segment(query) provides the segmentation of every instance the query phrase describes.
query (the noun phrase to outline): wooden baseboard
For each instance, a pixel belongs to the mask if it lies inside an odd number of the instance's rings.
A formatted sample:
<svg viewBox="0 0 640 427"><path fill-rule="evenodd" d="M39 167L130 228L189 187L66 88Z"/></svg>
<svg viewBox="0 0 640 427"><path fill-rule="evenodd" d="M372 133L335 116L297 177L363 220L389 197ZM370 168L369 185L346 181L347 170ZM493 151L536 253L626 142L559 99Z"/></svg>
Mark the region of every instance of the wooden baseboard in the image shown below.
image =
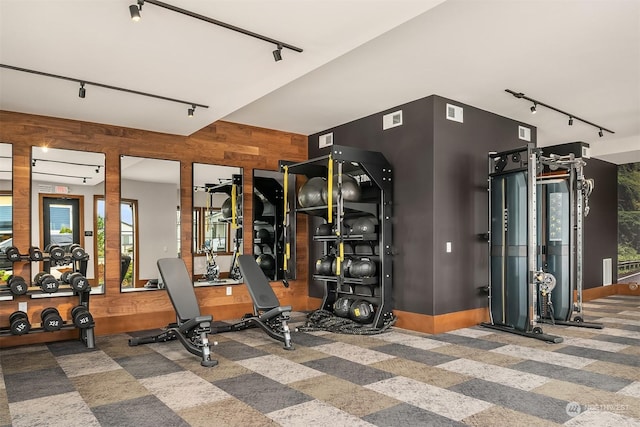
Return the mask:
<svg viewBox="0 0 640 427"><path fill-rule="evenodd" d="M394 309L394 313L398 318L396 325L401 328L432 334L438 334L462 328L473 326L489 320L488 309L485 307L433 316L402 311Z"/></svg>

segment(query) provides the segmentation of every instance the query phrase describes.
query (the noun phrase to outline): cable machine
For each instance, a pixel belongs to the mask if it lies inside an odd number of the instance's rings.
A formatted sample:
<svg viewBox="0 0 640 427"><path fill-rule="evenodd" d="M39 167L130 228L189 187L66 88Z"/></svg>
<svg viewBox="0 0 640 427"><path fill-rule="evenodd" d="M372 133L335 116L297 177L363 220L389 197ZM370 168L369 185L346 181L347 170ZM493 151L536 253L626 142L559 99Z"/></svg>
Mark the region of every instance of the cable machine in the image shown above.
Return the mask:
<svg viewBox="0 0 640 427"><path fill-rule="evenodd" d="M490 259L488 297L490 321L482 326L556 343L562 342L563 338L543 333L540 323L602 328L602 324L584 322L582 301L583 279L583 219L589 212L588 199L594 187L594 180L585 178L583 171L586 164L582 158L576 158L573 154L562 156L552 154L545 156L541 150L530 144L524 148L489 154L489 225L488 242Z"/></svg>

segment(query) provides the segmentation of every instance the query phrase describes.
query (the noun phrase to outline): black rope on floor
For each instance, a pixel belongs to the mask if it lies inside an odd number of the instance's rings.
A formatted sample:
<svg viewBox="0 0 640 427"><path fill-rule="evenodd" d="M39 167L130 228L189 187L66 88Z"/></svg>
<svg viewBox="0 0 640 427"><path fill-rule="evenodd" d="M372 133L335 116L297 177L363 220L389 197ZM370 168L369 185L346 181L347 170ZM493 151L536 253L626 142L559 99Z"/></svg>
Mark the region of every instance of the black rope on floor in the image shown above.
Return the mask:
<svg viewBox="0 0 640 427"><path fill-rule="evenodd" d="M396 323L397 317L391 313L385 316L384 322L381 328L368 326L354 321L350 319L337 316L326 310L319 309L308 314L307 319L304 325L296 329L303 332L322 331L327 331L337 333L356 335L373 335L383 333Z"/></svg>

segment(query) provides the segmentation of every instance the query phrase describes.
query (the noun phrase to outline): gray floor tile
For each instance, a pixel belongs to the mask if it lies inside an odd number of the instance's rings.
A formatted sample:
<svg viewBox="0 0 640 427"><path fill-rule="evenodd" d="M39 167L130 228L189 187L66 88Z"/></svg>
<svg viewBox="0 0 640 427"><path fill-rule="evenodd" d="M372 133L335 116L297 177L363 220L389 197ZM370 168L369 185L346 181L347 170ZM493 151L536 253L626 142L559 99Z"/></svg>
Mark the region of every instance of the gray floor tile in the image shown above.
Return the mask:
<svg viewBox="0 0 640 427"><path fill-rule="evenodd" d="M451 387L450 390L514 410L529 414L544 419L559 423L563 423L567 421L571 418L566 412L566 406L569 402L541 395L535 393L522 391L517 389L478 379L473 379Z"/></svg>
<svg viewBox="0 0 640 427"><path fill-rule="evenodd" d="M306 366L325 373L351 382L360 385L365 385L385 379L393 377L391 373L336 357L328 357L322 359L314 360L303 363Z"/></svg>
<svg viewBox="0 0 640 427"><path fill-rule="evenodd" d="M334 342L333 340L324 337L297 331L294 331L290 333L292 337L292 342L297 345L303 345L307 347L311 347L320 345L327 344Z"/></svg>
<svg viewBox="0 0 640 427"><path fill-rule="evenodd" d="M6 390L9 403L38 398L68 392L75 391L74 386L60 367L50 368L5 375L4 380Z"/></svg>
<svg viewBox="0 0 640 427"><path fill-rule="evenodd" d="M235 341L225 341L212 348L213 358L215 358L217 354L227 359L234 361L263 356L269 354L269 353L251 346Z"/></svg>
<svg viewBox="0 0 640 427"><path fill-rule="evenodd" d="M578 356L591 359L637 367L640 367L640 356L627 354L618 353L572 346L567 346L554 351L557 353Z"/></svg>
<svg viewBox="0 0 640 427"><path fill-rule="evenodd" d="M96 351L96 349L91 349L87 348L85 344L79 340L74 340L70 341L63 341L46 344L53 355L57 357L60 356L69 355L79 353L86 353Z"/></svg>
<svg viewBox="0 0 640 427"><path fill-rule="evenodd" d="M452 344L475 348L485 350L491 350L503 346L504 344L482 339L468 337L452 334L440 334L431 336L430 338Z"/></svg>
<svg viewBox="0 0 640 427"><path fill-rule="evenodd" d="M116 359L116 362L126 370L134 377L138 379L161 375L185 370L180 366L161 355L156 353L146 353L141 355L125 357Z"/></svg>
<svg viewBox="0 0 640 427"><path fill-rule="evenodd" d="M212 384L259 411L263 413L267 413L271 412L312 400L313 398L305 394L258 374L248 374L235 377L216 381Z"/></svg>
<svg viewBox="0 0 640 427"><path fill-rule="evenodd" d="M510 366L510 368L551 378L558 380L570 382L607 391L616 392L633 382L631 380L575 369L533 361L524 361Z"/></svg>
<svg viewBox="0 0 640 427"><path fill-rule="evenodd" d="M598 340L603 341L620 344L634 346L640 346L640 339L631 338L623 337L608 335L604 333L593 337L594 340Z"/></svg>
<svg viewBox="0 0 640 427"><path fill-rule="evenodd" d="M415 426L432 426L436 427L443 426L464 426L465 424L459 422L451 419L417 407L406 403L402 403L397 405L371 414L363 417L364 420L375 425L383 427L392 426L404 426L408 427Z"/></svg>
<svg viewBox="0 0 640 427"><path fill-rule="evenodd" d="M190 425L154 396L145 396L135 399L127 400L92 408L93 413L103 427L121 427L126 426L147 427L155 427L159 426L168 427L187 427Z"/></svg>
<svg viewBox="0 0 640 427"><path fill-rule="evenodd" d="M387 354L432 366L438 365L456 359L456 357L451 356L427 350L423 350L399 344L390 344L376 347L375 350Z"/></svg>

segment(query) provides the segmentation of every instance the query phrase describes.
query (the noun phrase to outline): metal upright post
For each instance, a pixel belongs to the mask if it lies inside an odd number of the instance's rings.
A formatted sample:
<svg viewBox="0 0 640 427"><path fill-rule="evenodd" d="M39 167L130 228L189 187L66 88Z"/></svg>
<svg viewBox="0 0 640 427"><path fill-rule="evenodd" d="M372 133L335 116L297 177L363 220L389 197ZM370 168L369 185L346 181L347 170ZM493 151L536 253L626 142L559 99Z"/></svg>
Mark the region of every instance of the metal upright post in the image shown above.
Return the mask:
<svg viewBox="0 0 640 427"><path fill-rule="evenodd" d="M528 281L528 291L530 299L528 309L529 313L528 318L528 332L532 332L537 323L537 287L535 277L537 270L537 250L538 246L537 225L537 170L538 154L532 144L529 144L527 148L528 158L528 189L527 193L528 197L528 217L527 221L528 225L528 234L527 238L528 246L528 254L527 258L529 274Z"/></svg>

